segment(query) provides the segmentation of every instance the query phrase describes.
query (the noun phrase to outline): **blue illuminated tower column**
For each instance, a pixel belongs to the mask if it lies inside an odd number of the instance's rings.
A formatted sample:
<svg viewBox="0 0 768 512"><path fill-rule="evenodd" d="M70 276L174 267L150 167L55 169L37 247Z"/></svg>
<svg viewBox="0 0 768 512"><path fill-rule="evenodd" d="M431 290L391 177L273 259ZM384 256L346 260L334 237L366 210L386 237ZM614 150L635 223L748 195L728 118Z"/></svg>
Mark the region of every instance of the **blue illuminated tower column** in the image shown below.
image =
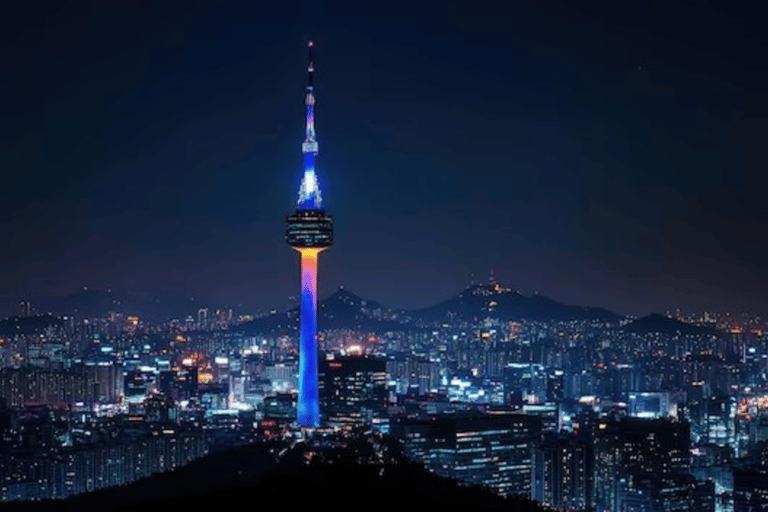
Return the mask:
<svg viewBox="0 0 768 512"><path fill-rule="evenodd" d="M316 140L314 124L314 110L315 100L313 86L314 65L312 55L313 43L309 41L308 83L306 93L306 136L302 146L304 158L304 174L300 187L297 208L294 214L288 216L286 238L289 245L300 252L302 269L300 357L299 374L299 390L297 412L297 424L304 428L314 428L320 426L319 398L318 393L317 326L317 264L319 252L333 244L333 227L332 218L325 214L319 186L315 172L315 158L318 153L318 144Z"/></svg>

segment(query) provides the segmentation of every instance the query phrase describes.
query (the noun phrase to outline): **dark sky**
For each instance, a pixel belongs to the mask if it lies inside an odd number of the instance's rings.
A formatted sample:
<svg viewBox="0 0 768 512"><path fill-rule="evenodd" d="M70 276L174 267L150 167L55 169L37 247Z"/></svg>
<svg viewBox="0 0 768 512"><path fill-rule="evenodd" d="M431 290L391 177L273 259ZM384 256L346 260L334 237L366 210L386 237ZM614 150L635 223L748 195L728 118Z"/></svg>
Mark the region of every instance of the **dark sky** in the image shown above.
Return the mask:
<svg viewBox="0 0 768 512"><path fill-rule="evenodd" d="M0 11L2 48L1 227L6 239L0 254L0 300L65 295L83 287L131 290L163 288L185 291L212 303L242 303L252 308L282 305L299 287L299 257L284 242L285 216L294 208L301 173L306 40L316 41L318 172L327 210L335 218L336 242L320 259L321 296L341 285L392 307L423 307L447 298L493 270L499 282L569 303L604 306L630 315L670 309L768 312L768 203L766 199L766 46L763 32L747 23L763 16L733 2L328 2L18 2Z"/></svg>

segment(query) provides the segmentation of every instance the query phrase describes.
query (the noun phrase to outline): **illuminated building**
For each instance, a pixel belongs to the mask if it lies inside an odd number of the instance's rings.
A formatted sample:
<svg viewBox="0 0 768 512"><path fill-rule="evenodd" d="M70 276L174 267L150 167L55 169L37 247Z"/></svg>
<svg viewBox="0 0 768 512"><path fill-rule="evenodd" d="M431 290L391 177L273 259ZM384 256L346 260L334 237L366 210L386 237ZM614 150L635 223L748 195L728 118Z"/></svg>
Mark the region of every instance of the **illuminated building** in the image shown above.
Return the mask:
<svg viewBox="0 0 768 512"><path fill-rule="evenodd" d="M126 402L133 404L139 404L143 402L147 395L148 388L151 384L151 377L147 372L143 372L139 370L133 370L126 373L124 379L124 389Z"/></svg>
<svg viewBox="0 0 768 512"><path fill-rule="evenodd" d="M160 372L158 382L158 389L166 397L176 401L184 400L188 400L197 394L198 386L198 369L195 365L191 367L185 367L178 370L168 370Z"/></svg>
<svg viewBox="0 0 768 512"><path fill-rule="evenodd" d="M670 400L670 392L631 392L629 395L629 414L634 417L655 419L668 417L677 418L677 413L676 404Z"/></svg>
<svg viewBox="0 0 768 512"><path fill-rule="evenodd" d="M296 389L297 385L297 370L296 365L292 362L283 362L270 365L265 365L263 372L264 377L270 381L272 390L280 392Z"/></svg>
<svg viewBox="0 0 768 512"><path fill-rule="evenodd" d="M686 422L676 422L665 419L649 419L629 417L608 421L602 420L597 429L594 448L595 452L595 498L599 510L655 510L650 504L670 503L676 500L686 501L693 488L688 473L690 466L690 428ZM662 510L680 510L676 508L666 508Z"/></svg>
<svg viewBox="0 0 768 512"><path fill-rule="evenodd" d="M438 389L441 381L440 364L423 356L405 353L397 354L386 362L386 369L388 378L396 382L396 393L403 394L414 392L417 394L425 394Z"/></svg>
<svg viewBox="0 0 768 512"><path fill-rule="evenodd" d="M594 459L592 441L585 435L578 436L549 433L534 451L533 470L534 474L533 499L559 510L592 510L594 471L593 467Z"/></svg>
<svg viewBox="0 0 768 512"><path fill-rule="evenodd" d="M440 476L460 480L468 483L486 486L500 494L516 494L532 497L532 451L541 436L541 421L538 417L504 411L498 411L490 414L453 414L431 415L426 419L415 419L403 418L393 425L393 433L404 441L404 451L409 458L423 464Z"/></svg>
<svg viewBox="0 0 768 512"><path fill-rule="evenodd" d="M67 370L46 370L38 368L26 367L17 369L7 368L0 369L0 399L4 399L9 406L22 407L29 405L47 404L65 407L79 403L90 408L96 403L110 403L117 400L118 388L122 388L120 376L121 370L117 365L105 363L93 364L87 363L75 365ZM143 400L146 390L146 386L136 393L142 396L138 400ZM139 375L139 380L145 384L143 376ZM134 388L130 388L128 392L133 392Z"/></svg>
<svg viewBox="0 0 768 512"><path fill-rule="evenodd" d="M200 386L199 391L199 395L201 407L206 410L211 410L226 409L230 406L229 401L230 396L228 383L209 383Z"/></svg>
<svg viewBox="0 0 768 512"><path fill-rule="evenodd" d="M533 372L532 365L528 363L510 363L505 370L504 389L506 400L509 404L517 406L522 406L527 396L529 396L532 383L532 374Z"/></svg>
<svg viewBox="0 0 768 512"><path fill-rule="evenodd" d="M546 395L547 402L559 402L564 399L565 387L565 381L564 372L561 370L554 370L547 375L546 384L547 388Z"/></svg>
<svg viewBox="0 0 768 512"><path fill-rule="evenodd" d="M173 402L159 395L153 395L148 397L144 401L145 419L150 422L165 423L174 422L177 416L176 415L177 411Z"/></svg>
<svg viewBox="0 0 768 512"><path fill-rule="evenodd" d="M302 145L302 151L304 155L304 175L300 187L297 208L294 214L288 216L286 237L288 244L301 254L301 324L300 347L299 388L297 411L297 424L305 428L319 427L320 421L318 390L318 368L316 335L317 329L317 265L319 253L333 243L333 229L332 218L325 214L320 190L315 170L315 158L318 152L318 144L315 137L314 118L314 110L315 100L313 86L313 78L314 68L312 56L313 43L309 41L308 84L306 94L306 137Z"/></svg>
<svg viewBox="0 0 768 512"><path fill-rule="evenodd" d="M280 393L275 396L265 397L264 402L264 418L268 420L278 420L291 422L296 420L296 396L290 393Z"/></svg>
<svg viewBox="0 0 768 512"><path fill-rule="evenodd" d="M358 425L371 424L375 418L380 420L386 416L387 384L386 364L385 360L369 356L338 356L334 359L322 361L320 370L319 391L324 413L324 419L329 422L350 425Z"/></svg>

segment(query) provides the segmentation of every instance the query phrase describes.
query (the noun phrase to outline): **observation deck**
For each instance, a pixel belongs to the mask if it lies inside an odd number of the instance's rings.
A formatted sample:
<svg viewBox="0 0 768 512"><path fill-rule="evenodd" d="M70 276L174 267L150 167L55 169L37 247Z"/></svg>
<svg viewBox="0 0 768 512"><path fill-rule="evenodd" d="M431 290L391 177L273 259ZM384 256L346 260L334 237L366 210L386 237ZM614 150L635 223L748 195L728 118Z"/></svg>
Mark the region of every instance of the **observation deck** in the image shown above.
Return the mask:
<svg viewBox="0 0 768 512"><path fill-rule="evenodd" d="M333 221L331 216L327 215L321 210L306 210L298 209L295 213L287 217L287 221L286 240L289 245L297 249L312 248L326 248L332 245L333 241Z"/></svg>

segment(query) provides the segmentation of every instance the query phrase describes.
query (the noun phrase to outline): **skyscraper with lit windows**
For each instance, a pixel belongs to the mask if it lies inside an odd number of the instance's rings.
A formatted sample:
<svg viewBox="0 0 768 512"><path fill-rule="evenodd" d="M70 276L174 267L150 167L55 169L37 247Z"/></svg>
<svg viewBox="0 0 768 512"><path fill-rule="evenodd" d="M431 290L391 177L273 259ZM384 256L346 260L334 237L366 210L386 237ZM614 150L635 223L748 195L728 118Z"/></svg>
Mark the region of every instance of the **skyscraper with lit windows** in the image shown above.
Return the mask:
<svg viewBox="0 0 768 512"><path fill-rule="evenodd" d="M314 112L315 100L313 84L314 67L312 53L314 43L309 41L308 83L306 91L306 135L302 147L304 158L304 173L300 187L296 212L288 216L286 237L288 244L301 254L301 324L300 347L299 389L297 409L297 422L300 427L307 428L319 427L320 421L318 387L318 366L316 337L317 331L317 265L319 253L333 244L333 227L332 218L325 214L320 190L315 170L315 159L318 153L318 143L316 139L314 123Z"/></svg>

